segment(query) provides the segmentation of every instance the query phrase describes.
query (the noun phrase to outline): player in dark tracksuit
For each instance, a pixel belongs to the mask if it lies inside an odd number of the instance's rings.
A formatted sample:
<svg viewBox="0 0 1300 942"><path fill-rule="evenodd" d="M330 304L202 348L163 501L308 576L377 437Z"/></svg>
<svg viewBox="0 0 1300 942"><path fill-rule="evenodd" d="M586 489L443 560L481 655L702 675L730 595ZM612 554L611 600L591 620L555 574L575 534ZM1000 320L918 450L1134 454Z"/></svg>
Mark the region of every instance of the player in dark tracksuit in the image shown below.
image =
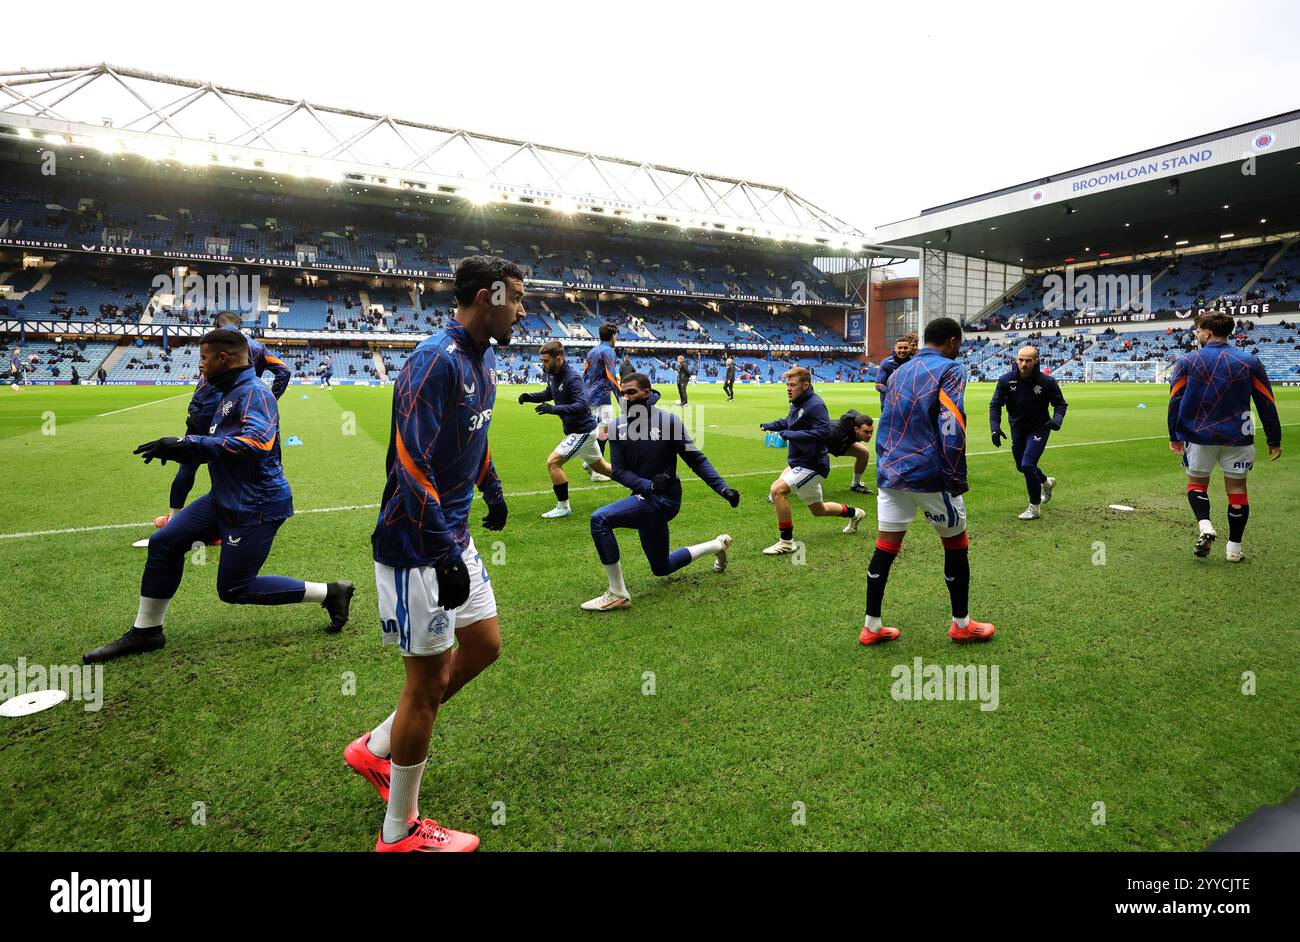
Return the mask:
<svg viewBox="0 0 1300 942"><path fill-rule="evenodd" d="M688 363L683 355L679 355L677 361L677 386L679 393L679 405L684 406L688 404L687 388L689 384L691 375Z"/></svg>
<svg viewBox="0 0 1300 942"><path fill-rule="evenodd" d="M163 647L163 616L182 579L186 556L194 545L223 539L216 582L220 600L233 604L279 605L306 602L323 604L331 617L326 631L337 632L346 622L354 584L350 582L313 583L280 576L258 575L281 525L293 512L291 491L280 463L278 412L275 399L257 378L248 358L248 341L240 332L217 328L200 339L201 370L219 393L210 427L200 434L158 439L135 449L147 463L155 459L209 464L213 490L188 505L149 539L149 554L141 581L140 604L134 627L121 638L84 655L87 664Z"/></svg>
<svg viewBox="0 0 1300 942"><path fill-rule="evenodd" d="M909 333L895 342L893 354L882 361L877 370L875 386L883 401L888 379L896 369L915 355L919 341L914 335Z"/></svg>
<svg viewBox="0 0 1300 942"><path fill-rule="evenodd" d="M204 434L211 423L214 408L221 397L220 391L201 376L189 404L186 425L186 434ZM287 389L292 375L290 370L279 358L268 352L264 344L253 338L248 338L250 362L259 378L268 370L273 374L272 392L277 402ZM155 525L161 527L183 508L195 481L198 468L197 464L179 463L171 488L168 515L155 519ZM215 326L238 331L240 326L239 316L231 312L222 312L214 321Z"/></svg>
<svg viewBox="0 0 1300 942"><path fill-rule="evenodd" d="M546 520L572 515L568 494L569 484L563 465L577 454L594 475L604 475L607 481L611 468L601 455L597 439L598 419L592 410L589 390L581 375L567 363L562 342L551 339L541 346L539 356L543 371L547 378L547 388L538 392L519 394L519 404L536 403L537 414L552 414L560 416L565 437L548 456L546 465L557 500L556 507L542 515Z"/></svg>
<svg viewBox="0 0 1300 942"><path fill-rule="evenodd" d="M855 462L850 491L870 496L873 492L862 483L862 476L868 467L870 459L870 451L866 444L871 441L874 425L874 419L851 408L845 412L833 428L831 435L827 442L828 453L832 456L841 457L853 455Z"/></svg>
<svg viewBox="0 0 1300 942"><path fill-rule="evenodd" d="M736 369L732 358L726 359L726 370L723 387L729 401L734 400L734 386L736 375Z"/></svg>
<svg viewBox="0 0 1300 942"><path fill-rule="evenodd" d="M1040 504L1050 502L1057 481L1040 470L1039 463L1051 432L1061 429L1067 406L1056 379L1041 372L1037 348L1026 346L1017 351L1016 368L1005 373L999 378L989 407L990 426L994 447L1000 447L1005 436L1001 427L1002 406L1006 406L1011 426L1012 453L1018 470L1025 476L1030 506L1018 516L1023 520L1039 519L1041 515Z"/></svg>
<svg viewBox="0 0 1300 942"><path fill-rule="evenodd" d="M788 498L791 491L801 498L814 516L849 517L843 533L855 533L866 511L847 504L823 500L822 485L830 470L827 446L834 432L825 404L812 388L810 371L802 367L794 367L784 373L790 407L786 418L760 424L762 430L778 432L788 445L787 467L769 489L769 501L774 505L780 537L776 543L762 551L766 556L794 553L798 547L793 540L792 514Z"/></svg>
<svg viewBox="0 0 1300 942"><path fill-rule="evenodd" d="M669 551L669 524L681 508L682 484L675 474L679 455L700 478L735 508L741 495L727 484L691 439L680 417L653 407L659 396L645 375L633 373L623 381L623 413L610 431L612 478L632 491L632 495L596 510L591 517L592 536L608 578L608 591L582 604L584 611L610 611L630 606L630 596L624 583L618 544L613 532L617 528L636 529L653 574L665 577L705 555L715 555L714 572L724 572L732 538L724 533L706 542Z"/></svg>

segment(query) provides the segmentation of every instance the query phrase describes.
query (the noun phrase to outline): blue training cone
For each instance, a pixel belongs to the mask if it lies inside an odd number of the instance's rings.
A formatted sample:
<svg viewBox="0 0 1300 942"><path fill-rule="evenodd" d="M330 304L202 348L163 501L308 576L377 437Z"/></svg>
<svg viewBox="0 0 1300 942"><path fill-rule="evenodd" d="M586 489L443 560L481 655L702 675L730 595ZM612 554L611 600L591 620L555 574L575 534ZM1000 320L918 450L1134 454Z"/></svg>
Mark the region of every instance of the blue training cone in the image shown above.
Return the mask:
<svg viewBox="0 0 1300 942"><path fill-rule="evenodd" d="M1138 409L1144 409L1148 406L1144 403L1138 403L1137 406Z"/></svg>
<svg viewBox="0 0 1300 942"><path fill-rule="evenodd" d="M299 446L303 445L302 439L295 435L291 435L288 439L283 442L283 446Z"/></svg>
<svg viewBox="0 0 1300 942"><path fill-rule="evenodd" d="M306 394L302 394L300 398L304 400L309 399L309 396Z"/></svg>

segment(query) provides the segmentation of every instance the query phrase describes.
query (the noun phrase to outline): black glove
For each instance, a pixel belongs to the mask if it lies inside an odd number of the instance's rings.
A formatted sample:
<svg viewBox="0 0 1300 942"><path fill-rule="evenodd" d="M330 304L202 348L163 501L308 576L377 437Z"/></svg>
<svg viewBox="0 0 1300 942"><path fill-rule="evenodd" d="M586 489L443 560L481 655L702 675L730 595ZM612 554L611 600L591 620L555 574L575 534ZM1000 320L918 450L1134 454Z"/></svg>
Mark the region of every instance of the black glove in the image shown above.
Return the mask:
<svg viewBox="0 0 1300 942"><path fill-rule="evenodd" d="M735 488L727 487L721 492L721 496L728 502L733 509L739 505L740 501L740 494Z"/></svg>
<svg viewBox="0 0 1300 942"><path fill-rule="evenodd" d="M445 610L450 611L463 605L469 599L470 585L468 569L458 557L453 564L435 568L438 590L438 603Z"/></svg>
<svg viewBox="0 0 1300 942"><path fill-rule="evenodd" d="M527 394L521 393L518 397L518 404L525 404L527 400Z"/></svg>
<svg viewBox="0 0 1300 942"><path fill-rule="evenodd" d="M488 505L488 513L482 520L482 525L485 529L495 531L503 530L505 526L508 512L506 502L502 502Z"/></svg>
<svg viewBox="0 0 1300 942"><path fill-rule="evenodd" d="M670 493L673 488L673 484L676 480L675 475L670 472L665 471L658 474L652 479L651 485L651 489L653 493L662 495Z"/></svg>
<svg viewBox="0 0 1300 942"><path fill-rule="evenodd" d="M765 431L771 431L770 427L770 423L760 423L759 428Z"/></svg>
<svg viewBox="0 0 1300 942"><path fill-rule="evenodd" d="M994 429L992 433L992 444L996 447L1000 448L1003 440L1007 437L1000 427Z"/></svg>
<svg viewBox="0 0 1300 942"><path fill-rule="evenodd" d="M183 450L183 439L175 437L164 437L139 445L132 454L143 456L146 464L157 458L163 465L169 460L178 460Z"/></svg>
<svg viewBox="0 0 1300 942"><path fill-rule="evenodd" d="M551 414L554 412L554 406L548 403L539 404L535 409L536 413L544 415Z"/></svg>
<svg viewBox="0 0 1300 942"><path fill-rule="evenodd" d="M1050 428L1054 431L1058 431L1061 429L1063 420L1054 418L1049 421Z"/></svg>

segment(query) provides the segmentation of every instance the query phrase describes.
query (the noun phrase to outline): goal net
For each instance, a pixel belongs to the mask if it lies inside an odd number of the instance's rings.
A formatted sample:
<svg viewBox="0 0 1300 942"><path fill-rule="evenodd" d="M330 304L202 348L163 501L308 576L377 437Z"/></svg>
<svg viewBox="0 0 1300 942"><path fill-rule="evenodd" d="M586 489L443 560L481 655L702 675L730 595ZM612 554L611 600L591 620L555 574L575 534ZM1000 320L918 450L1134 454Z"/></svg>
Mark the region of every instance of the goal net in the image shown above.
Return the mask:
<svg viewBox="0 0 1300 942"><path fill-rule="evenodd" d="M1157 383L1165 381L1170 367L1162 361L1155 360L1131 362L1092 360L1085 364L1085 382Z"/></svg>

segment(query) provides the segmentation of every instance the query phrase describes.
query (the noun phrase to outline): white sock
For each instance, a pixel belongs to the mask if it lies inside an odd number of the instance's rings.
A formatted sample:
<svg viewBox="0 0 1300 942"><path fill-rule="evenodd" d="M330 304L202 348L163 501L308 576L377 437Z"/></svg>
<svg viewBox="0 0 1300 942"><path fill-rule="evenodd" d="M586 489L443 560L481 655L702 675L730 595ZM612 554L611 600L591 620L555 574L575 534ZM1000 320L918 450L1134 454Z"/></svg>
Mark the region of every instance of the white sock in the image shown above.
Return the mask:
<svg viewBox="0 0 1300 942"><path fill-rule="evenodd" d="M563 500L561 501L557 500L557 509L562 509L566 510L570 509L570 504L568 500Z"/></svg>
<svg viewBox="0 0 1300 942"><path fill-rule="evenodd" d="M371 753L380 758L388 758L391 753L391 732L397 711L393 711L390 715L373 730L367 742L367 747Z"/></svg>
<svg viewBox="0 0 1300 942"><path fill-rule="evenodd" d="M418 817L418 802L420 781L427 762L427 758L414 766L400 766L395 763L391 763L390 796L388 806L383 825L383 839L389 843L394 843L406 837L410 828L410 822Z"/></svg>
<svg viewBox="0 0 1300 942"><path fill-rule="evenodd" d="M1226 552L1232 554L1238 554L1242 552L1242 544L1238 542L1228 541L1226 547Z"/></svg>
<svg viewBox="0 0 1300 942"><path fill-rule="evenodd" d="M966 628L969 624L970 620L969 616L958 617L954 616L953 620L957 624L958 628Z"/></svg>
<svg viewBox="0 0 1300 942"><path fill-rule="evenodd" d="M169 517L173 518L180 513L183 508L178 508L174 507L169 509Z"/></svg>
<svg viewBox="0 0 1300 942"><path fill-rule="evenodd" d="M140 596L138 613L134 623L134 628L153 628L162 626L165 614L171 599L157 599Z"/></svg>
<svg viewBox="0 0 1300 942"><path fill-rule="evenodd" d="M862 478L861 473L855 471L853 474L851 484L854 485L860 485L862 482Z"/></svg>
<svg viewBox="0 0 1300 942"><path fill-rule="evenodd" d="M722 541L715 539L698 544L688 546L687 550L690 555L692 562L706 555L715 554L723 549Z"/></svg>
<svg viewBox="0 0 1300 942"><path fill-rule="evenodd" d="M866 615L865 627L872 632L875 633L880 631L882 627L882 617Z"/></svg>
<svg viewBox="0 0 1300 942"><path fill-rule="evenodd" d="M604 565L607 574L609 587L608 591L612 594L627 598L629 593L626 588L620 562L617 561L613 563Z"/></svg>
<svg viewBox="0 0 1300 942"><path fill-rule="evenodd" d="M302 602L323 602L327 594L327 584L323 583L309 582L304 582L305 590Z"/></svg>

